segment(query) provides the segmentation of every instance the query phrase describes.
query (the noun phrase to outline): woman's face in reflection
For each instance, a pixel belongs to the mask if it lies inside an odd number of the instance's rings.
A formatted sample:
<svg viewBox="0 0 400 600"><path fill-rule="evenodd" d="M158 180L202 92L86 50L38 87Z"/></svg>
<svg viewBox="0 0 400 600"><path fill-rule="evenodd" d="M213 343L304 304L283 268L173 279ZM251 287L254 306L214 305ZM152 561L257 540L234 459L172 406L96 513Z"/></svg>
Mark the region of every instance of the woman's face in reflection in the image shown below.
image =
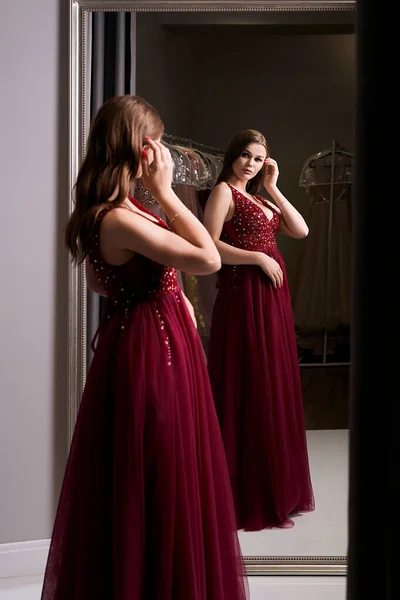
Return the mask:
<svg viewBox="0 0 400 600"><path fill-rule="evenodd" d="M233 173L240 179L248 181L255 177L262 168L264 164L267 154L265 147L260 144L252 143L246 147L232 165Z"/></svg>

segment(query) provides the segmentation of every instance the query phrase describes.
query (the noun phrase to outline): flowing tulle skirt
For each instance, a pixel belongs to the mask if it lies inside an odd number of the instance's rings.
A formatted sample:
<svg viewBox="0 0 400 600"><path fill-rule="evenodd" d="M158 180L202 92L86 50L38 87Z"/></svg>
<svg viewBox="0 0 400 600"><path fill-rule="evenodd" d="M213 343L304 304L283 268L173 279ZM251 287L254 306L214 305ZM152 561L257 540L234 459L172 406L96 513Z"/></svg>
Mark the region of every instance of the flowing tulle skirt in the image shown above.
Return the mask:
<svg viewBox="0 0 400 600"><path fill-rule="evenodd" d="M305 432L301 385L291 303L285 268L280 252L276 249L271 256L280 263L284 273L284 287L275 290L266 274L258 266L222 266L220 286L213 313L208 361L209 372L225 447L235 504L238 529L253 530L275 527L289 527L294 524L288 515L314 509L314 499L310 476Z"/></svg>
<svg viewBox="0 0 400 600"><path fill-rule="evenodd" d="M180 294L171 293L151 302L145 302L128 311L109 310L101 326L96 352L90 368L77 422L58 508L43 587L42 600L245 600L246 584L235 524L234 511L224 451L208 378L202 346Z"/></svg>

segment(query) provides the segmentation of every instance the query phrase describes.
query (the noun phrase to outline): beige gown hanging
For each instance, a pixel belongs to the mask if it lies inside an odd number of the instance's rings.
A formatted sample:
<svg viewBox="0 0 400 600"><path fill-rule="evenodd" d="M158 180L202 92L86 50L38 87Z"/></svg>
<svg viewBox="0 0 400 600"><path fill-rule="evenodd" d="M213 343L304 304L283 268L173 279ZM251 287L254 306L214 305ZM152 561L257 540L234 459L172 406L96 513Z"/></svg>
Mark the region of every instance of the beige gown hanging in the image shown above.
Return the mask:
<svg viewBox="0 0 400 600"><path fill-rule="evenodd" d="M321 164L319 169L303 169L300 184L304 187L310 198L310 213L308 218L309 234L305 242L297 273L292 288L294 319L300 345L303 345L316 354L322 354L322 334L326 331L331 335L350 326L351 244L351 208L352 176L349 168L351 153L344 153L346 162L339 160L335 173L333 192L329 263L328 258L329 225L331 186L328 182L330 169ZM328 354L335 351L335 341L332 339L328 348ZM331 160L328 153L325 162Z"/></svg>

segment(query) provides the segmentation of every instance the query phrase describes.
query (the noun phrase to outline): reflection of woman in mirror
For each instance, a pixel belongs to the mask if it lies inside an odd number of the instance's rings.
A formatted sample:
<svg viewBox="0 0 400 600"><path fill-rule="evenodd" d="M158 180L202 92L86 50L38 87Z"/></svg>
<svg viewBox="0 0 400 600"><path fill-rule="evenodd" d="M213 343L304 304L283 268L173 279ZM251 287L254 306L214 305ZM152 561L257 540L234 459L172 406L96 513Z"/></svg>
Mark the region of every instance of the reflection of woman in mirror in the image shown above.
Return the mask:
<svg viewBox="0 0 400 600"><path fill-rule="evenodd" d="M275 527L288 527L294 525L289 515L314 509L314 500L309 470L304 421L301 386L291 302L284 263L276 242L277 231L297 239L307 236L308 228L303 218L277 188L278 165L270 156L265 138L258 131L246 130L236 135L227 150L222 170L205 207L204 222L220 253L223 265L219 275L219 290L214 307L211 329L208 365L216 406L224 441L235 502L238 529L253 530ZM273 202L257 195L262 183Z"/></svg>
<svg viewBox="0 0 400 600"><path fill-rule="evenodd" d="M198 274L210 274L221 268L219 253L205 228L181 202L172 190L172 160L169 151L159 142L164 128L157 111L143 100L134 96L121 96L108 100L100 109L92 124L85 158L79 172L75 189L75 206L66 230L66 242L76 263L88 258L88 282L107 297L105 314L98 331L97 344L90 367L76 425L55 522L41 600L142 600L245 600L246 582L237 536L234 508L223 444L214 405L202 345L177 282L175 269ZM171 222L171 228L127 194L134 180L140 176Z"/></svg>

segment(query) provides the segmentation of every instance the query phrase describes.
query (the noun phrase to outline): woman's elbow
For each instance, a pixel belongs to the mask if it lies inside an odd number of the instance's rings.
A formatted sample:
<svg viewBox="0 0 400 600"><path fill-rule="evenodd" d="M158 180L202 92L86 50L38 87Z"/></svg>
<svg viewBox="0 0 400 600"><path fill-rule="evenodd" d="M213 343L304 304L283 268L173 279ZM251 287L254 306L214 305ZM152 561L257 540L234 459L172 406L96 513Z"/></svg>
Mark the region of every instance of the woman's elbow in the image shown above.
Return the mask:
<svg viewBox="0 0 400 600"><path fill-rule="evenodd" d="M208 261L208 265L211 270L211 273L214 273L220 270L222 265L222 261L221 256L216 243L214 241L214 246L212 249L212 251Z"/></svg>
<svg viewBox="0 0 400 600"><path fill-rule="evenodd" d="M219 254L217 254L217 255L209 260L207 264L207 268L208 272L207 274L212 274L217 272L221 269L222 263L221 258Z"/></svg>
<svg viewBox="0 0 400 600"><path fill-rule="evenodd" d="M210 275L219 271L222 265L220 255L210 257L204 261L203 261L201 267L199 264L198 275Z"/></svg>
<svg viewBox="0 0 400 600"><path fill-rule="evenodd" d="M304 238L308 236L309 232L309 228L305 225L301 232L300 238Z"/></svg>
<svg viewBox="0 0 400 600"><path fill-rule="evenodd" d="M293 237L296 237L296 239L302 239L307 237L309 233L309 229L307 226L307 224L296 230L296 235Z"/></svg>
<svg viewBox="0 0 400 600"><path fill-rule="evenodd" d="M195 275L210 275L217 272L221 269L221 258L219 252L215 249L204 254L201 259L196 261L197 263L191 271Z"/></svg>

